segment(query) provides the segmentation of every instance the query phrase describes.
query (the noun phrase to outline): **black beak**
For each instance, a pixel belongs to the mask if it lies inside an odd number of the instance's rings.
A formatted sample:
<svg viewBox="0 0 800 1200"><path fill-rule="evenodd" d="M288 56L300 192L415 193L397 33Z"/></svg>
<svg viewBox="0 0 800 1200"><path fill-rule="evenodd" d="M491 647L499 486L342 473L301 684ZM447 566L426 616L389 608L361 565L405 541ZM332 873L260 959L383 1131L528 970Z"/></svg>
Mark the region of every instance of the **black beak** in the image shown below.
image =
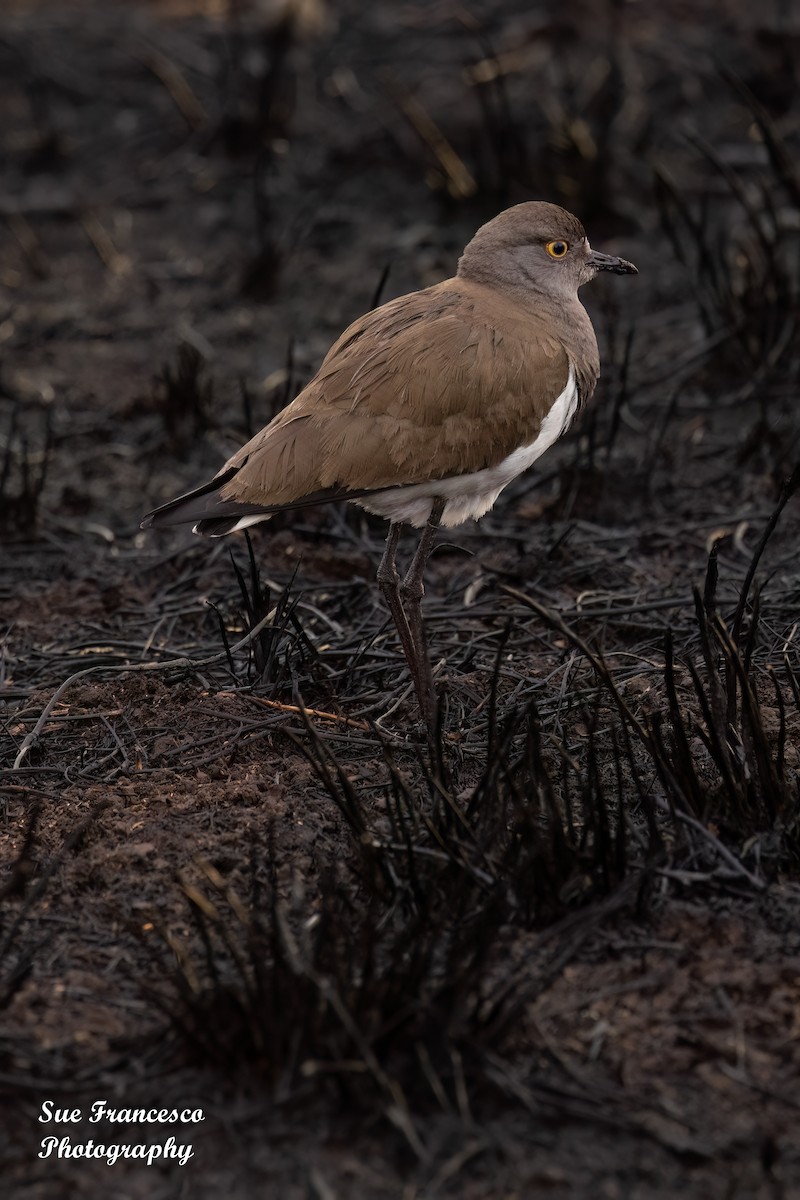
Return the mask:
<svg viewBox="0 0 800 1200"><path fill-rule="evenodd" d="M623 259L605 254L592 250L589 261L597 270L604 270L619 274L637 274L638 270L633 264Z"/></svg>

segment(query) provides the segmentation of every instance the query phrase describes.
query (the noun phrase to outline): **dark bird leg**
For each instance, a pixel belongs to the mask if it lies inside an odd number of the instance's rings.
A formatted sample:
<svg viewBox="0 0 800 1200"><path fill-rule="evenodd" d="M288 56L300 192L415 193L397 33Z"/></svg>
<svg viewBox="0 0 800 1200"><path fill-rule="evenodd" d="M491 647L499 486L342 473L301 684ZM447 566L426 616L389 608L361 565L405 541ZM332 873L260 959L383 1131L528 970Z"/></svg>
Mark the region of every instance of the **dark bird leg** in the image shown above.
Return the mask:
<svg viewBox="0 0 800 1200"><path fill-rule="evenodd" d="M416 668L413 672L417 682L417 693L420 707L430 735L434 733L436 722L436 694L421 609L421 601L424 594L424 570L447 502L442 498L436 498L433 502L430 514L410 566L401 586L401 590Z"/></svg>
<svg viewBox="0 0 800 1200"><path fill-rule="evenodd" d="M396 554L399 537L402 527L400 523L391 523L387 539L385 551L377 572L377 579L399 635L403 651L412 676L414 686L421 708L423 691L417 664L415 646L400 596L400 576L396 566Z"/></svg>

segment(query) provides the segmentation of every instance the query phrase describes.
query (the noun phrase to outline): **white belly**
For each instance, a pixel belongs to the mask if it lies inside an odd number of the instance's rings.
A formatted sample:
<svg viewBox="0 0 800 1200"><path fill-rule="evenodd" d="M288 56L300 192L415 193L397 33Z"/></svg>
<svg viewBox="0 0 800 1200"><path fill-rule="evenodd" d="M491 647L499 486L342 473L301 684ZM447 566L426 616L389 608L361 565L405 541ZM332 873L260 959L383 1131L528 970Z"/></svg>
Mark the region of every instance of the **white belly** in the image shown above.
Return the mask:
<svg viewBox="0 0 800 1200"><path fill-rule="evenodd" d="M539 433L533 442L516 449L497 465L468 474L377 492L356 502L368 511L394 521L422 527L429 517L434 498L444 498L446 502L441 524L446 527L453 527L467 520L480 518L492 507L500 493L510 482L527 469L568 429L577 409L578 391L571 365L567 383L542 423Z"/></svg>

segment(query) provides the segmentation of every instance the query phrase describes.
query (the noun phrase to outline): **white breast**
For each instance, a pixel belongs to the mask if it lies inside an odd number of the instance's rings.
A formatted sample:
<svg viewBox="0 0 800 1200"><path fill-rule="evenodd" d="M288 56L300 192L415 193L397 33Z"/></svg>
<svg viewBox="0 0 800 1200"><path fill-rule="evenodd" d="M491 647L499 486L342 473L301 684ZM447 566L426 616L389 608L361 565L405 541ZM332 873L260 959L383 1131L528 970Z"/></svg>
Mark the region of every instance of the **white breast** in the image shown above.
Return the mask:
<svg viewBox="0 0 800 1200"><path fill-rule="evenodd" d="M578 390L571 364L565 387L546 416L534 441L515 450L495 466L472 473L376 493L356 502L369 511L395 522L404 522L420 528L427 521L434 497L442 497L447 500L442 520L442 526L453 527L469 519L477 519L490 509L503 489L548 450L569 427L578 407Z"/></svg>

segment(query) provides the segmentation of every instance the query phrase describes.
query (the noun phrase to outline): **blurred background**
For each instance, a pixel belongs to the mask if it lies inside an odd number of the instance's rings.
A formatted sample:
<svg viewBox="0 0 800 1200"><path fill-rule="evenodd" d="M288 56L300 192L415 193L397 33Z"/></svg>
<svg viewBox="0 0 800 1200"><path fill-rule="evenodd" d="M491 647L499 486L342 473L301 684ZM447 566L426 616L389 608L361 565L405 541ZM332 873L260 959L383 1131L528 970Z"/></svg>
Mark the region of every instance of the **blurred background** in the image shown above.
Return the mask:
<svg viewBox="0 0 800 1200"><path fill-rule="evenodd" d="M583 294L603 341L604 382L592 414L573 438L618 456L651 492L661 471L680 489L697 486L687 458L722 478L778 477L797 448L797 428L787 382L797 368L797 24L795 6L772 0L756 8L734 0L653 6L626 0L548 3L352 3L323 0L230 0L47 4L9 0L3 5L0 57L3 174L0 198L0 317L3 537L19 542L40 528L56 539L82 539L89 523L103 526L105 539L132 537L140 513L205 477L311 375L336 334L380 295L385 298L444 279L477 226L507 205L535 197L557 202L579 214L595 244L635 259L642 275L635 283L601 280Z"/></svg>
<svg viewBox="0 0 800 1200"><path fill-rule="evenodd" d="M798 1160L796 978L800 845L800 521L796 495L800 454L800 9L788 0L250 0L2 0L0 15L0 680L2 848L10 882L0 896L0 1098L9 1099L11 1177L32 1197L57 1196L31 1170L40 1081L141 1095L199 1096L210 1114L192 1195L486 1198L504 1195L789 1197ZM435 765L423 760L405 666L374 581L386 526L341 504L277 517L246 541L201 542L185 530L140 532L143 513L201 482L302 388L342 329L377 301L448 278L475 228L506 206L531 198L559 202L583 219L593 246L636 262L636 278L600 278L581 293L599 335L603 373L594 401L569 434L478 523L448 533L429 562L425 608L444 716ZM68 1164L80 1195L109 1195L106 1164ZM144 1167L125 1195L174 1196L177 1178Z"/></svg>

